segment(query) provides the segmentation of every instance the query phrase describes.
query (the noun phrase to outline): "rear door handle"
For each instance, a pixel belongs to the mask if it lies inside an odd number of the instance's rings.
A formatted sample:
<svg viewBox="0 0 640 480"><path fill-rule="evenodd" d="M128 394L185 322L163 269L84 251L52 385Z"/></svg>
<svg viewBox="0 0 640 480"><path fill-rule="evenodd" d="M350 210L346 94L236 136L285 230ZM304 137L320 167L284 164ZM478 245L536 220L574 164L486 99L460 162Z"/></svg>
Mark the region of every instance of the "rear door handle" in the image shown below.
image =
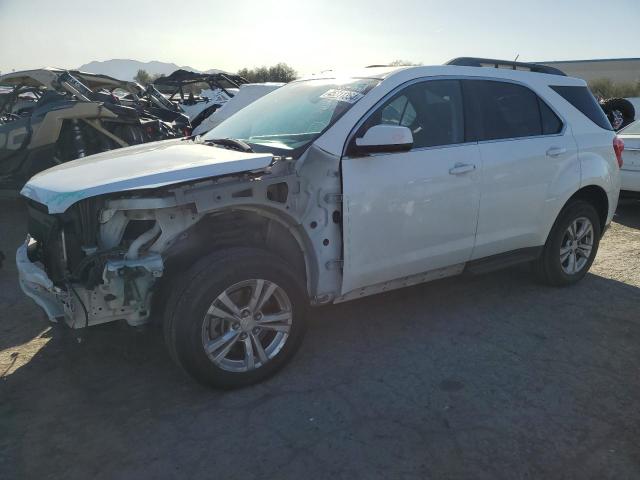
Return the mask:
<svg viewBox="0 0 640 480"><path fill-rule="evenodd" d="M458 175L470 172L475 170L476 166L473 164L456 163L450 170L449 168L449 173L452 175Z"/></svg>
<svg viewBox="0 0 640 480"><path fill-rule="evenodd" d="M547 150L546 155L550 157L557 157L567 152L566 148L558 147L552 147Z"/></svg>

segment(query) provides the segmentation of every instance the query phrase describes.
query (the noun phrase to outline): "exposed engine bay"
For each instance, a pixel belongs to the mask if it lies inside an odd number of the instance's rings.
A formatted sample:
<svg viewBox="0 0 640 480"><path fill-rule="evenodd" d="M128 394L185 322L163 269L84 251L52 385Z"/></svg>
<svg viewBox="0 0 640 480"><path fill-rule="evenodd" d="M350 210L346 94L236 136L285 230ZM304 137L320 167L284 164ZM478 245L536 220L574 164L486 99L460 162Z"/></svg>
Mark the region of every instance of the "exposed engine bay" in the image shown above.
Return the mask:
<svg viewBox="0 0 640 480"><path fill-rule="evenodd" d="M23 264L28 262L41 268L51 282L49 291L54 292L56 303L64 305L62 311L44 307L52 321L65 320L73 329L123 319L133 326L150 322L154 298L167 274L173 275L182 267L209 253L214 245L265 245L287 257L303 271L317 271L308 281L313 292L327 292L317 296L317 303L329 301L336 292L340 271L333 266L333 259L340 257L340 242L332 241L340 235L340 214L336 209L334 196L311 189L310 184L296 173L293 162L276 158L270 166L263 169L150 190L116 193L79 200L62 213L50 214L43 204L29 199L29 239ZM303 220L307 215L314 219L308 228L317 246L310 246L306 256L299 245L305 245L301 232ZM304 261L317 257L309 252L314 248L323 248L322 268L307 266ZM319 161L307 163L307 169L316 175L327 168L326 159L321 152ZM337 173L328 176L325 171L324 190L333 191L338 181ZM20 278L26 294L32 288L38 289L38 297L43 293L30 279ZM287 225L279 218L294 215L300 220L299 226Z"/></svg>
<svg viewBox="0 0 640 480"><path fill-rule="evenodd" d="M115 316L125 319L133 326L145 322L149 315L148 306L153 280L163 274L163 263L160 255L147 253L141 257L140 251L145 244L157 237L160 231L158 224L154 220L132 219L121 213L115 221L120 230L111 232L114 236L106 238L108 245L98 241L97 234L104 219L98 215L105 203L99 200L88 199L79 203L63 214L50 215L42 210L41 205L29 201L29 230L31 238L27 249L29 261L42 263L54 286L65 300L65 307L71 315L71 327L79 327L108 321Z"/></svg>

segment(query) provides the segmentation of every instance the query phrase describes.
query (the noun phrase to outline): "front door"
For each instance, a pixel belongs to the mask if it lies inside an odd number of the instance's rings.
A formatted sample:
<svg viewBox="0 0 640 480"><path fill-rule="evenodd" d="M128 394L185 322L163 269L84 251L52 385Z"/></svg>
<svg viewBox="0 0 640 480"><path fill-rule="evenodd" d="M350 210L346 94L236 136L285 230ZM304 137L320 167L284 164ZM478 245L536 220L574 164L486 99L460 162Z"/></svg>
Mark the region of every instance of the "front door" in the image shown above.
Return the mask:
<svg viewBox="0 0 640 480"><path fill-rule="evenodd" d="M411 151L373 154L367 156L347 155L342 162L343 199L344 261L342 294L346 294L358 288L377 284L468 261L473 250L479 207L479 153L477 142L466 142L462 87L458 80L430 80L408 86L384 102L366 120L354 137L361 137L372 125L385 124L406 126L413 131L414 143Z"/></svg>

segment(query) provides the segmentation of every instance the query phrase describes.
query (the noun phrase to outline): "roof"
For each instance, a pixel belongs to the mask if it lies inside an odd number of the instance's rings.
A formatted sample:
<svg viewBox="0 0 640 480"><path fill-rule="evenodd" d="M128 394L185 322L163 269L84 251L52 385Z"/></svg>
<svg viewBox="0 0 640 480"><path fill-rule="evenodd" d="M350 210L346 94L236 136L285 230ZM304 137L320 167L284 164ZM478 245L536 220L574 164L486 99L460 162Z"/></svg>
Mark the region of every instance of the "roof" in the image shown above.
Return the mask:
<svg viewBox="0 0 640 480"><path fill-rule="evenodd" d="M400 76L408 81L415 78L425 77L446 76L491 77L517 80L527 83L544 83L558 85L584 85L583 81L572 77L507 68L503 68L447 65L437 65L433 66L372 67L347 71L326 71L296 81L344 78L369 78L383 80L392 77Z"/></svg>
<svg viewBox="0 0 640 480"><path fill-rule="evenodd" d="M564 72L557 68L545 65L527 62L521 62L505 60L473 57L459 57L446 62L446 65L481 67L500 68L504 68L514 70L520 70L557 75L566 76Z"/></svg>
<svg viewBox="0 0 640 480"><path fill-rule="evenodd" d="M366 78L382 80L391 74L397 71L409 68L411 67L387 66L373 66L351 70L327 70L305 77L295 80L294 82L300 81L324 79L347 78Z"/></svg>

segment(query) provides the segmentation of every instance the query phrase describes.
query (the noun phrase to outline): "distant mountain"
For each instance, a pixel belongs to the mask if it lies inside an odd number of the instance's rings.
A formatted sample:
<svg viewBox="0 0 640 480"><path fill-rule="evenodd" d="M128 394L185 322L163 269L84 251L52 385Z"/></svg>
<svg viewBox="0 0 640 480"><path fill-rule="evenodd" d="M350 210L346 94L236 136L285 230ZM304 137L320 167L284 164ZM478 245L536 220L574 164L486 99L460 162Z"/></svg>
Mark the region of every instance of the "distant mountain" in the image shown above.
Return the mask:
<svg viewBox="0 0 640 480"><path fill-rule="evenodd" d="M191 71L200 72L200 70L187 66L179 66L173 63L169 63L157 61L143 62L135 60L125 59L113 59L104 61L93 61L78 67L79 70L92 73L105 74L123 80L132 80L140 69L146 70L149 74L158 74L167 75L180 68ZM209 70L205 73L218 72L221 70Z"/></svg>

